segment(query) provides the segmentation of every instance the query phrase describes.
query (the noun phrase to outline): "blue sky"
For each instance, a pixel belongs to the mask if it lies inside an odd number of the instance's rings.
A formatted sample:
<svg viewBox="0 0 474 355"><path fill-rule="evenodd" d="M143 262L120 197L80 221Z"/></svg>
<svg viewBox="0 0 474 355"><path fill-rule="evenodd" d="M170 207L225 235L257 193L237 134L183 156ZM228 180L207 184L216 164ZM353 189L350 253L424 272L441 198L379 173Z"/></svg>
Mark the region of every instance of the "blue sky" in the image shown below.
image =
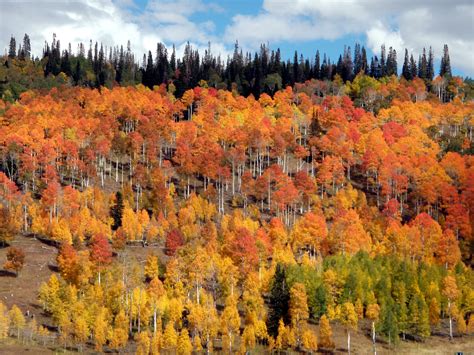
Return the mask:
<svg viewBox="0 0 474 355"><path fill-rule="evenodd" d="M335 62L346 44L352 47L356 41L365 46L369 55L378 54L382 43L397 50L399 66L403 63L404 48L408 48L417 58L423 47L433 46L435 56L439 61L444 43L449 45L454 74L474 76L474 4L472 0L312 0L103 0L65 0L61 1L45 0L0 0L0 33L4 34L3 44L7 45L10 33L21 39L25 32L30 33L34 52L40 53L45 40L51 41L52 33L56 33L62 43L72 42L74 48L80 42L88 43L90 39L101 41L107 46L125 44L128 39L139 59L146 50L155 50L158 40L169 46L175 44L179 54L187 41L201 49L207 48L207 42L211 40L213 53L219 53L225 58L233 49L236 39L244 50L257 50L260 43L268 43L272 49L280 48L284 58L292 58L295 50L313 59L316 49L328 54ZM440 69L437 61L435 70Z"/></svg>

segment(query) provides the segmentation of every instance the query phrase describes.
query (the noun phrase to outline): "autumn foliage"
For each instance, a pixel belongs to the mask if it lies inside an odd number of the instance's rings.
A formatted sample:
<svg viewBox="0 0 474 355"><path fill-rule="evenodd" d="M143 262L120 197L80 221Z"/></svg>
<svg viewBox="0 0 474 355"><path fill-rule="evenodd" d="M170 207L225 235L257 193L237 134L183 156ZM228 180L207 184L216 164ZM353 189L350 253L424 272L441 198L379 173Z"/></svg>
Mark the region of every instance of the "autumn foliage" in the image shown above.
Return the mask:
<svg viewBox="0 0 474 355"><path fill-rule="evenodd" d="M333 343L331 324L342 323L347 334L348 346L363 317L371 320L373 338L394 342L408 334L425 339L443 316L451 321L451 334L468 332L472 317L474 189L473 128L474 103L456 98L445 104L419 85L392 77L381 80L363 78L362 74L351 83L312 81L256 98L204 86L187 91L179 100L164 85L151 90L142 86L95 90L66 87L45 92L26 91L17 103L0 102L0 243L8 243L15 235L31 233L58 247L58 272L38 290L41 305L58 330L62 343L121 351L131 342L141 353L211 351L217 343L229 352L246 352L265 345L281 350L290 348L311 351L347 346ZM7 267L18 272L23 262L18 252L9 259ZM145 251L136 259L128 255L131 248ZM319 323L318 336L311 322Z"/></svg>

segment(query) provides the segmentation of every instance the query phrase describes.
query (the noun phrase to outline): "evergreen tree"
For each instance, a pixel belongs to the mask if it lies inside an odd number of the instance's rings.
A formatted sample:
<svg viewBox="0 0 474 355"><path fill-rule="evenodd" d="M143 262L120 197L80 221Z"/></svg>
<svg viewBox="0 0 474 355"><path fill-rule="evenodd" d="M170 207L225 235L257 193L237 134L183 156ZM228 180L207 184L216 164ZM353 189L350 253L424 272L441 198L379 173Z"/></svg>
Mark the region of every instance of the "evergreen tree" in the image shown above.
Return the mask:
<svg viewBox="0 0 474 355"><path fill-rule="evenodd" d="M15 37L11 36L9 47L8 56L10 58L15 58L16 56L16 41Z"/></svg>
<svg viewBox="0 0 474 355"><path fill-rule="evenodd" d="M344 82L348 80L352 80L354 71L352 58L351 55L351 51L350 47L346 47L348 48L344 48L344 53L342 63L342 67L341 74L340 74Z"/></svg>
<svg viewBox="0 0 474 355"><path fill-rule="evenodd" d="M31 57L31 46L30 39L28 35L29 34L25 34L23 39L23 43L22 50L24 54L24 58L29 60Z"/></svg>
<svg viewBox="0 0 474 355"><path fill-rule="evenodd" d="M448 46L449 45L445 44L443 50L443 56L441 60L440 71L440 76L450 78L452 75L451 69L449 51Z"/></svg>
<svg viewBox="0 0 474 355"><path fill-rule="evenodd" d="M424 80L428 80L428 75L427 77L428 71L428 64L426 56L426 52L425 48L423 48L423 52L419 59L418 63L418 77Z"/></svg>
<svg viewBox="0 0 474 355"><path fill-rule="evenodd" d="M326 54L324 54L323 57L323 62L321 66L320 75L322 80L327 80L330 78L330 74L328 62L326 56Z"/></svg>
<svg viewBox="0 0 474 355"><path fill-rule="evenodd" d="M397 76L397 72L398 70L397 65L397 61L396 50L391 47L389 49L389 53L387 57L385 75L389 76L393 75Z"/></svg>
<svg viewBox="0 0 474 355"><path fill-rule="evenodd" d="M278 334L278 326L281 318L287 325L289 322L289 303L290 295L289 288L286 282L286 270L282 265L278 264L274 275L270 293L269 311L267 323L267 327L270 335L275 336Z"/></svg>
<svg viewBox="0 0 474 355"><path fill-rule="evenodd" d="M172 72L172 74L173 76L175 72L177 67L176 62L176 55L175 46L173 43L173 48L172 53L170 59L170 68Z"/></svg>
<svg viewBox="0 0 474 355"><path fill-rule="evenodd" d="M155 85L154 74L154 68L152 55L151 51L148 51L147 61L146 62L146 66L143 73L142 80L143 85L147 86L147 87L151 88Z"/></svg>
<svg viewBox="0 0 474 355"><path fill-rule="evenodd" d="M114 222L111 229L116 230L122 225L122 218L124 206L123 197L122 193L118 190L115 195L116 201L115 200L115 204L111 209L110 214L113 219Z"/></svg>
<svg viewBox="0 0 474 355"><path fill-rule="evenodd" d="M368 66L367 55L365 47L363 46L361 50L361 69L366 75L368 72Z"/></svg>
<svg viewBox="0 0 474 355"><path fill-rule="evenodd" d="M319 50L316 51L315 62L313 72L313 74L314 78L319 79L317 80L321 79L321 70L320 55Z"/></svg>
<svg viewBox="0 0 474 355"><path fill-rule="evenodd" d="M275 62L273 68L273 72L280 75L281 77L281 57L281 53L279 48L278 48L275 54Z"/></svg>
<svg viewBox="0 0 474 355"><path fill-rule="evenodd" d="M402 69L402 75L406 80L410 80L414 78L412 76L411 73L412 73L411 71L409 59L408 55L408 51L405 47L405 52L404 61Z"/></svg>
<svg viewBox="0 0 474 355"><path fill-rule="evenodd" d="M362 67L362 60L361 49L360 44L356 43L355 45L354 54L354 72L356 75L361 71Z"/></svg>
<svg viewBox="0 0 474 355"><path fill-rule="evenodd" d="M427 79L428 81L432 81L434 77L434 58L432 48L430 47L428 55L427 66Z"/></svg>
<svg viewBox="0 0 474 355"><path fill-rule="evenodd" d="M380 67L380 77L383 77L387 75L386 66L386 51L384 43L381 47Z"/></svg>
<svg viewBox="0 0 474 355"><path fill-rule="evenodd" d="M119 83L123 82L122 81L124 68L125 66L125 61L123 47L124 46L120 46L120 50L118 59L117 64L115 80Z"/></svg>
<svg viewBox="0 0 474 355"><path fill-rule="evenodd" d="M71 64L69 59L69 55L68 51L64 51L64 53L61 59L60 71L67 75L68 77L72 75Z"/></svg>
<svg viewBox="0 0 474 355"><path fill-rule="evenodd" d="M292 86L295 82L299 82L300 73L298 59L298 55L297 51L295 51L293 60L292 69L292 75L291 84Z"/></svg>
<svg viewBox="0 0 474 355"><path fill-rule="evenodd" d="M410 72L410 76L413 80L416 76L417 77L418 72L417 69L416 61L415 61L412 53L410 56L410 68L409 66Z"/></svg>
<svg viewBox="0 0 474 355"><path fill-rule="evenodd" d="M72 74L75 85L79 85L82 80L82 74L81 65L81 61L78 59L77 59L73 75Z"/></svg>
<svg viewBox="0 0 474 355"><path fill-rule="evenodd" d="M94 65L93 64L92 47L92 40L90 40L90 44L89 49L87 55L87 60L90 66Z"/></svg>

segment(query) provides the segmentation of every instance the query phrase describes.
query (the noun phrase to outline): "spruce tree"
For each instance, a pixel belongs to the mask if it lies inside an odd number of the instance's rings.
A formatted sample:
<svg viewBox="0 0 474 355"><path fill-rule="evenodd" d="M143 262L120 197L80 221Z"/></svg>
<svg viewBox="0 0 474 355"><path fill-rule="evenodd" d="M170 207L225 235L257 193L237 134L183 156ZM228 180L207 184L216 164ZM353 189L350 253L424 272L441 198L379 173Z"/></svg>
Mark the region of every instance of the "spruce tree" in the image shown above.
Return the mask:
<svg viewBox="0 0 474 355"><path fill-rule="evenodd" d="M449 51L448 46L446 43L444 46L443 52L443 56L441 60L440 72L440 76L450 78L452 75L451 69Z"/></svg>
<svg viewBox="0 0 474 355"><path fill-rule="evenodd" d="M278 334L278 326L281 318L287 325L289 322L289 301L290 297L289 288L286 282L286 270L282 265L278 264L274 275L270 293L269 311L267 323L267 327L270 335L275 336Z"/></svg>
<svg viewBox="0 0 474 355"><path fill-rule="evenodd" d="M410 65L409 61L408 52L408 51L405 47L405 52L404 61L402 69L402 75L406 80L410 80L413 79L411 75Z"/></svg>
<svg viewBox="0 0 474 355"><path fill-rule="evenodd" d="M110 214L113 219L114 223L112 226L112 230L117 230L122 224L122 218L124 206L123 196L121 192L117 191L115 195L116 199L115 204L111 209Z"/></svg>
<svg viewBox="0 0 474 355"><path fill-rule="evenodd" d="M8 56L10 58L15 58L16 56L16 41L15 37L11 36L9 47Z"/></svg>
<svg viewBox="0 0 474 355"><path fill-rule="evenodd" d="M77 59L74 71L72 77L73 75L73 78L75 85L79 85L81 81L82 77L81 70L81 64L79 59Z"/></svg>
<svg viewBox="0 0 474 355"><path fill-rule="evenodd" d="M361 71L362 67L362 61L360 44L356 43L355 45L354 54L354 74L356 75Z"/></svg>
<svg viewBox="0 0 474 355"><path fill-rule="evenodd" d="M426 56L426 52L425 48L423 48L423 52L419 59L418 63L418 77L425 80L428 80L428 64Z"/></svg>
<svg viewBox="0 0 474 355"><path fill-rule="evenodd" d="M386 51L384 43L381 47L381 51L380 66L380 77L383 77L387 75L386 70Z"/></svg>
<svg viewBox="0 0 474 355"><path fill-rule="evenodd" d="M397 63L396 50L391 47L389 49L389 53L387 59L385 75L389 76L393 75L397 76Z"/></svg>
<svg viewBox="0 0 474 355"><path fill-rule="evenodd" d="M428 55L427 66L427 80L429 81L433 80L434 76L434 58L432 48L430 47Z"/></svg>
<svg viewBox="0 0 474 355"><path fill-rule="evenodd" d="M410 58L410 68L409 66L410 71L410 75L413 80L417 75L418 74L416 62L414 59L413 55L411 53Z"/></svg>
<svg viewBox="0 0 474 355"><path fill-rule="evenodd" d="M314 78L319 79L317 80L321 79L321 72L320 55L319 50L316 51L315 62L313 72Z"/></svg>
<svg viewBox="0 0 474 355"><path fill-rule="evenodd" d="M31 46L30 39L28 35L29 34L25 34L23 40L23 45L22 49L24 53L24 58L28 60L31 58Z"/></svg>
<svg viewBox="0 0 474 355"><path fill-rule="evenodd" d="M326 80L329 79L329 69L327 60L325 52L323 56L323 61L321 66L320 75L322 80Z"/></svg>
<svg viewBox="0 0 474 355"><path fill-rule="evenodd" d="M366 75L368 72L368 66L367 55L365 47L363 46L361 50L361 69Z"/></svg>
<svg viewBox="0 0 474 355"><path fill-rule="evenodd" d="M61 59L60 71L67 75L67 76L71 76L72 74L71 66L69 58L69 54L68 51L64 51L64 53Z"/></svg>

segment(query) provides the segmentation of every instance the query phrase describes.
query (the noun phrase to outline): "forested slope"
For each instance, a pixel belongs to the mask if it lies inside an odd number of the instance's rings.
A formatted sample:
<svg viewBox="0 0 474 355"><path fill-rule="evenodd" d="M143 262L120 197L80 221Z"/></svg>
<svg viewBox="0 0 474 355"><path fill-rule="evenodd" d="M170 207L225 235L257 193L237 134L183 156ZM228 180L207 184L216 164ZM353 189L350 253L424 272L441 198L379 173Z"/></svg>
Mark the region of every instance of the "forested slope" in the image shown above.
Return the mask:
<svg viewBox="0 0 474 355"><path fill-rule="evenodd" d="M101 349L120 349L133 343L140 353L167 351L215 350L243 351L261 347L304 350L333 349L330 324L342 324L350 337L361 322L372 322L376 338L392 344L404 339L426 339L449 319L451 336L472 333L474 325L473 225L474 215L473 102L466 98L466 83L454 78L449 103L441 93L442 78L431 81L429 90L421 78L408 81L392 76L378 79L359 74L351 82L311 80L257 99L210 87L204 82L177 98L168 84L154 87L136 86L93 89L62 85L47 91L25 91L18 101L0 101L0 236L5 243L20 234L32 234L58 246L58 271L39 289L39 301L59 343ZM125 250L138 241L147 255L144 265L123 257ZM24 326L17 311L11 310L11 327L20 337ZM3 318L6 309L0 309L0 329L5 329ZM47 332L45 328L35 331L39 340ZM319 323L320 332L314 331L313 322Z"/></svg>

